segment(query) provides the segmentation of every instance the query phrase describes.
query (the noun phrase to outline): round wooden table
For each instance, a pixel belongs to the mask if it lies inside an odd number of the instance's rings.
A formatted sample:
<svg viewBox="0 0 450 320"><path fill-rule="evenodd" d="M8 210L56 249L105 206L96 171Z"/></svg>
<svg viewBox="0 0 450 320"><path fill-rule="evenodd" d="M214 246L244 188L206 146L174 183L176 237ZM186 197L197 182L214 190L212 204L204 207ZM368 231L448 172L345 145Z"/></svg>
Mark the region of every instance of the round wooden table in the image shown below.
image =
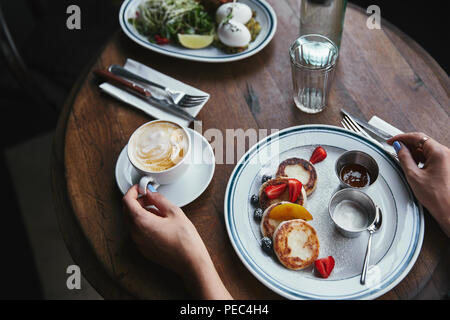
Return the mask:
<svg viewBox="0 0 450 320"><path fill-rule="evenodd" d="M101 93L92 70L115 64L123 64L127 58L131 58L211 94L211 98L198 116L203 126L203 132L209 128L217 128L224 133L227 128L284 128L296 125L314 123L340 125L340 108L368 119L373 115L377 115L404 131L422 131L450 146L449 122L449 78L434 60L417 44L386 21L382 21L382 30L369 30L366 26L367 15L362 9L349 4L347 11L339 61L328 107L318 115L302 114L294 105L291 94L292 89L288 48L297 35L299 18L295 1L279 0L271 3L278 16L278 29L271 43L258 54L242 61L223 64L207 64L174 59L141 48L118 31L105 46L99 56L85 71L74 88L60 118L55 138L53 157L52 180L57 216L66 245L86 278L104 298L127 298L168 299L188 297L180 279L170 272L146 260L137 250L128 233L122 211L121 194L115 182L114 170L117 158L132 132L151 118ZM279 299L277 295L256 280L240 261L229 241L223 218L224 193L233 165L218 164L211 184L198 199L183 209L199 231L226 286L234 297L240 299ZM420 296L424 287L432 287L436 295L442 295L448 291L448 261L450 242L427 212L425 218L425 236L420 256L408 276L381 299L408 299ZM249 84L259 99L260 110L252 109L247 103Z"/></svg>

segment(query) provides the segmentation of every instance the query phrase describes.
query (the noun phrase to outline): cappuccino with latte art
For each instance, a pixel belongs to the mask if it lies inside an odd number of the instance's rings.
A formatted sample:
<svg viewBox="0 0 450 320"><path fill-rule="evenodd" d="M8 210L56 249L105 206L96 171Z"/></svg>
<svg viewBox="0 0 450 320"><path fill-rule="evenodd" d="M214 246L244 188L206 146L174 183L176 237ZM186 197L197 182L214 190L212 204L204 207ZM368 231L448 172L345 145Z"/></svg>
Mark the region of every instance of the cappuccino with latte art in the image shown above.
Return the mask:
<svg viewBox="0 0 450 320"><path fill-rule="evenodd" d="M163 121L153 121L142 126L131 136L128 146L128 155L131 162L140 169L147 172L161 172L169 169L181 162L186 155L189 147L189 141L185 131L181 127L174 123Z"/></svg>

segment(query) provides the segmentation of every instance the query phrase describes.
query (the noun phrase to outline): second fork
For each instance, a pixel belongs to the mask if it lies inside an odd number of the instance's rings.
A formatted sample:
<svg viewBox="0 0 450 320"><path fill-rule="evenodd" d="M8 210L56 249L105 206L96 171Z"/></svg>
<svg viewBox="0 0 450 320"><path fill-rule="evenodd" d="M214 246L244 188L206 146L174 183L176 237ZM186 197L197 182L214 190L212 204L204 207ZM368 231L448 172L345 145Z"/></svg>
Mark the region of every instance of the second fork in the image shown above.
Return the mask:
<svg viewBox="0 0 450 320"><path fill-rule="evenodd" d="M379 146L388 153L391 157L397 161L399 161L397 154L389 150L378 141L370 136L370 135L355 122L349 117L346 114L341 122L341 123L345 129L360 134Z"/></svg>

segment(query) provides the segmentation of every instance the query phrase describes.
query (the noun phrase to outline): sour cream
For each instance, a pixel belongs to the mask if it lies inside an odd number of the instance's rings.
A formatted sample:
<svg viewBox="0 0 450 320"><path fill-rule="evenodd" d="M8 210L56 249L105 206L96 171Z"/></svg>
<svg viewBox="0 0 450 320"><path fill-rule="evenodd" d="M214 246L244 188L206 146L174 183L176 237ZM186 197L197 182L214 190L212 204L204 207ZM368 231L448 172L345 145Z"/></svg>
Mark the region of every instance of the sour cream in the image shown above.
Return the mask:
<svg viewBox="0 0 450 320"><path fill-rule="evenodd" d="M344 200L337 205L334 211L334 219L337 224L342 227L348 230L359 230L367 227L368 221L367 215L362 207L357 203L353 201L348 200Z"/></svg>

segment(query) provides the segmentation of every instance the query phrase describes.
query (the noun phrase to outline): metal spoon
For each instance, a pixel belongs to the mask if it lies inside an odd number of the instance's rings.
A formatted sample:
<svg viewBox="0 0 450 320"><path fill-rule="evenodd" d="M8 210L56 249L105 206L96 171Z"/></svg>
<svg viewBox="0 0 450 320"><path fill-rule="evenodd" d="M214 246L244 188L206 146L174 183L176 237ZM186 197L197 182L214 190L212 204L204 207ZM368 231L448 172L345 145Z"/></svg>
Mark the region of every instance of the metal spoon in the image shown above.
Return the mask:
<svg viewBox="0 0 450 320"><path fill-rule="evenodd" d="M374 222L371 226L369 226L367 230L369 231L369 238L366 251L364 263L362 272L360 280L360 282L363 286L365 284L366 278L369 262L371 247L371 245L372 235L381 228L382 220L382 213L379 207L377 205L377 216Z"/></svg>

